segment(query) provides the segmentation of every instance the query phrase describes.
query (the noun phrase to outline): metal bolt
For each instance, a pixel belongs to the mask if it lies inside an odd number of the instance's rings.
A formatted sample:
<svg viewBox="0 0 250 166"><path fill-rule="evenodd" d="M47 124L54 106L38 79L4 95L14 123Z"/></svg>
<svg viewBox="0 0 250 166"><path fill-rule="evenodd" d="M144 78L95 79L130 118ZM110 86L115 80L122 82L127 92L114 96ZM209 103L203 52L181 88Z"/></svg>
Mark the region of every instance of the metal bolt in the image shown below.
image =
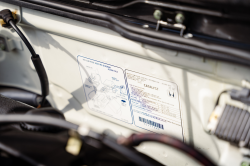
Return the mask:
<svg viewBox="0 0 250 166"><path fill-rule="evenodd" d="M159 10L155 10L154 14L153 15L156 20L160 20L162 16L162 12Z"/></svg>
<svg viewBox="0 0 250 166"><path fill-rule="evenodd" d="M175 21L178 23L182 24L184 22L185 18L185 17L182 13L178 13L175 18Z"/></svg>

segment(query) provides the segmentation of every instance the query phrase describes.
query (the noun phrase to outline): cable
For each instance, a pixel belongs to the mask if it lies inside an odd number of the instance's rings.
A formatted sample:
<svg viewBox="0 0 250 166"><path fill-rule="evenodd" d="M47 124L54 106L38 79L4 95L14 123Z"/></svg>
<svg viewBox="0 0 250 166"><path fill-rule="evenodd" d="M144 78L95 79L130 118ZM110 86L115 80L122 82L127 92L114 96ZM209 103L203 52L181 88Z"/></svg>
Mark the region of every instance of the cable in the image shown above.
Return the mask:
<svg viewBox="0 0 250 166"><path fill-rule="evenodd" d="M36 162L36 161L25 155L10 147L2 143L0 143L0 150L1 150L8 153L9 154L15 157L22 159L24 161L25 161L31 165L36 166L42 166L44 165Z"/></svg>
<svg viewBox="0 0 250 166"><path fill-rule="evenodd" d="M77 130L79 126L77 125L64 120L59 119L45 116L41 115L26 115L28 114L20 115L14 114L10 114L8 115L0 115L0 124L9 123L16 123L23 122L39 124L49 125L59 127L66 129Z"/></svg>
<svg viewBox="0 0 250 166"><path fill-rule="evenodd" d="M99 7L102 7L108 9L120 9L128 7L134 5L134 4L143 3L155 6L157 6L169 8L179 10L196 13L203 14L220 17L225 17L227 16L222 13L214 10L209 10L207 9L194 7L181 5L171 3L156 1L140 0L136 0L125 4L116 6L110 5L105 4L96 2L92 3L91 5Z"/></svg>
<svg viewBox="0 0 250 166"><path fill-rule="evenodd" d="M216 101L214 109L219 103L219 102L221 95L230 91L231 90L225 90L221 92L218 97Z"/></svg>
<svg viewBox="0 0 250 166"><path fill-rule="evenodd" d="M33 48L29 42L20 30L16 25L13 20L11 20L8 22L11 26L17 33L23 41L29 50L33 58L36 58L38 56L35 52Z"/></svg>
<svg viewBox="0 0 250 166"><path fill-rule="evenodd" d="M35 53L34 49L33 48L30 44L29 42L23 34L16 25L13 20L11 20L8 22L11 26L17 33L26 45L27 46L29 50L32 55L31 59L35 67L40 80L42 96L42 100L38 107L39 108L44 105L45 101L46 101L46 97L49 93L49 86L47 74L44 67L39 55Z"/></svg>
<svg viewBox="0 0 250 166"><path fill-rule="evenodd" d="M144 134L133 134L129 137L128 138L124 138L118 139L118 143L123 145L132 146L136 146L143 142L148 141L150 141L159 142L175 148L183 152L188 155L192 158L198 161L202 164L206 166L216 166L213 162L201 153L195 149L188 145L177 139L166 135L160 134L151 133L148 133Z"/></svg>
<svg viewBox="0 0 250 166"><path fill-rule="evenodd" d="M120 145L113 141L106 138L104 138L102 142L103 144L125 156L128 159L134 163L139 166L139 165L144 166L155 166L143 158L133 151L128 149L128 148L125 147Z"/></svg>
<svg viewBox="0 0 250 166"><path fill-rule="evenodd" d="M33 48L29 42L20 30L16 25L14 21L14 18L10 10L6 9L0 11L0 18L2 18L6 24L7 25L9 24L17 33L23 41L29 50L32 56L31 55L31 59L33 63L39 77L40 82L41 86L42 100L38 107L39 108L44 105L45 101L46 101L46 97L49 93L49 86L47 74L44 67L39 55L35 53L34 49Z"/></svg>

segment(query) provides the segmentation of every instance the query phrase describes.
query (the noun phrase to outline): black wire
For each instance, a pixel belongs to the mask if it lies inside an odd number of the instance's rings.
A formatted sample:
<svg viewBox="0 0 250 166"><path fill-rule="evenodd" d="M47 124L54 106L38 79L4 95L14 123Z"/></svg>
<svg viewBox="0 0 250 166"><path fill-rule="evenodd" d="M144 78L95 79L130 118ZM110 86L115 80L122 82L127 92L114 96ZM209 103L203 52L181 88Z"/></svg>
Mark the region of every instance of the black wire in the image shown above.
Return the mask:
<svg viewBox="0 0 250 166"><path fill-rule="evenodd" d="M105 145L119 153L123 155L128 159L134 163L139 166L139 165L144 166L154 166L154 165L150 163L146 160L133 151L128 149L127 147L122 146L118 144L112 140L110 140L106 138L104 138L102 142Z"/></svg>
<svg viewBox="0 0 250 166"><path fill-rule="evenodd" d="M221 95L230 91L231 90L225 90L221 92L218 97L216 101L214 109L219 103L219 102Z"/></svg>
<svg viewBox="0 0 250 166"><path fill-rule="evenodd" d="M46 116L38 115L31 115L23 114L25 115L10 114L12 115L8 114L10 115L1 115L0 118L0 124L7 123L16 123L23 122L39 124L49 125L59 127L66 129L68 129L77 130L79 126L77 125L64 120L59 119Z"/></svg>
<svg viewBox="0 0 250 166"><path fill-rule="evenodd" d="M45 69L43 65L39 55L36 54L33 48L29 42L20 30L16 25L14 21L15 20L11 20L8 22L11 26L17 33L26 45L30 52L32 56L31 58L35 68L36 68L37 73L40 80L41 87L42 99L42 100L39 106L40 107L44 105L46 100L46 96L49 94L49 86L47 74Z"/></svg>
<svg viewBox="0 0 250 166"><path fill-rule="evenodd" d="M186 153L184 154L188 155L205 166L217 166L212 161L200 152L195 149L189 145L188 145L181 141L173 137L167 135L152 133L143 133L141 134L134 134L125 140L124 144L128 146L137 146L141 143L150 141L153 142L163 143L164 144L172 147L180 151Z"/></svg>
<svg viewBox="0 0 250 166"><path fill-rule="evenodd" d="M25 161L31 165L36 166L42 166L44 165L37 162L31 158L25 155L10 147L2 143L0 143L0 150L1 150L8 153L9 154L15 157L22 159L24 161Z"/></svg>
<svg viewBox="0 0 250 166"><path fill-rule="evenodd" d="M9 23L11 26L17 33L23 41L29 50L32 55L32 57L35 57L33 58L37 57L37 55L34 50L32 46L31 46L29 42L23 34L16 25L14 21L12 20L10 20Z"/></svg>
<svg viewBox="0 0 250 166"><path fill-rule="evenodd" d="M43 106L44 105L46 100L46 96L44 96L42 97L41 106Z"/></svg>

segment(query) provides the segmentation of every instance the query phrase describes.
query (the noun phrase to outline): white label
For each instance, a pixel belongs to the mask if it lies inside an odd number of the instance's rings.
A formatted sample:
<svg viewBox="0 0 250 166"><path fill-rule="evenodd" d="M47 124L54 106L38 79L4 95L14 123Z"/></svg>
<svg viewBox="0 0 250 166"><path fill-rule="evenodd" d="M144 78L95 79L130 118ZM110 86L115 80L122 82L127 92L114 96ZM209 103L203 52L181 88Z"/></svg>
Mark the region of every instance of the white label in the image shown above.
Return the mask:
<svg viewBox="0 0 250 166"><path fill-rule="evenodd" d="M135 125L141 128L143 128L151 131L163 133L166 132L174 134L175 136L182 137L182 128L179 101L178 87L175 83L162 80L132 71L126 70L126 76L129 90L130 98L131 103L133 112L134 120Z"/></svg>
<svg viewBox="0 0 250 166"><path fill-rule="evenodd" d="M132 119L127 90L123 71L121 68L101 62L84 57L78 55L78 60L84 88L85 93L87 101L89 107L92 111L96 111L117 119L121 120L128 123L132 123Z"/></svg>

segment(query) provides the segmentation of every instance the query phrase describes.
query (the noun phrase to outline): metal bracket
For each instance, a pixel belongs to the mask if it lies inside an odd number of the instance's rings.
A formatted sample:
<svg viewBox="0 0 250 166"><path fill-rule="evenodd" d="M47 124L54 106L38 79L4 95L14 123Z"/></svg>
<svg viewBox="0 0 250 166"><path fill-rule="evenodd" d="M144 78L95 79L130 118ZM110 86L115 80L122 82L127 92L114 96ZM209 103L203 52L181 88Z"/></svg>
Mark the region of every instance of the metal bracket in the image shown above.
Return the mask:
<svg viewBox="0 0 250 166"><path fill-rule="evenodd" d="M186 28L186 26L182 24L170 24L167 22L160 20L157 21L156 31L158 31L161 25L167 27L180 30L180 36L183 37L184 32Z"/></svg>

